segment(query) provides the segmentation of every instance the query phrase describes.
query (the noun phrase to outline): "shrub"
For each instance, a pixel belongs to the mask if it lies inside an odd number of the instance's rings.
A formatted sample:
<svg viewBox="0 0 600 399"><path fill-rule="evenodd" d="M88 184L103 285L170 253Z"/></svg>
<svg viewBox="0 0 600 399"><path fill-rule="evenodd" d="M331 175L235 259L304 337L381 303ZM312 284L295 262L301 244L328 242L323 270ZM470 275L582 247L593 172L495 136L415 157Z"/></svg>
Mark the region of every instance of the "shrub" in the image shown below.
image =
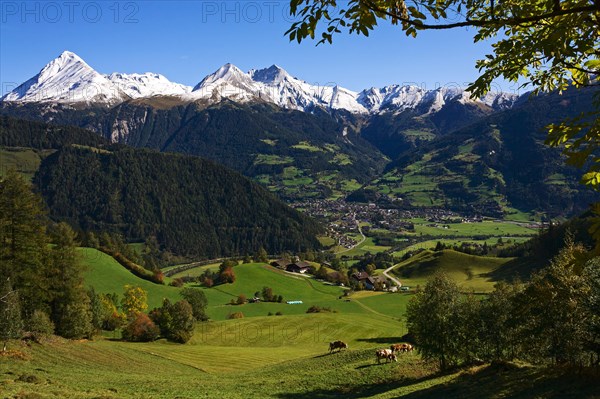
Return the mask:
<svg viewBox="0 0 600 399"><path fill-rule="evenodd" d="M329 307L321 307L316 305L312 305L306 312L307 313L315 313L330 312L337 313L337 311L333 310Z"/></svg>
<svg viewBox="0 0 600 399"><path fill-rule="evenodd" d="M40 310L35 310L31 316L27 324L28 329L34 336L36 340L39 340L41 337L53 334L55 327L49 316L44 312Z"/></svg>
<svg viewBox="0 0 600 399"><path fill-rule="evenodd" d="M239 319L244 318L244 314L241 312L233 312L228 315L228 319Z"/></svg>
<svg viewBox="0 0 600 399"><path fill-rule="evenodd" d="M263 287L262 292L262 297L265 302L270 302L274 301L274 296L272 288L268 287Z"/></svg>
<svg viewBox="0 0 600 399"><path fill-rule="evenodd" d="M212 278L208 277L203 277L201 281L200 282L202 285L208 288L211 288L213 285L214 287L214 281Z"/></svg>
<svg viewBox="0 0 600 399"><path fill-rule="evenodd" d="M173 279L169 285L171 286L178 287L182 287L184 284L184 280L181 278L175 278L177 279Z"/></svg>
<svg viewBox="0 0 600 399"><path fill-rule="evenodd" d="M58 314L56 326L57 334L65 338L74 339L89 338L93 332L91 308L88 301L83 300L80 302L72 302L60 307ZM87 294L84 299L88 299Z"/></svg>
<svg viewBox="0 0 600 399"><path fill-rule="evenodd" d="M123 329L122 334L123 339L132 342L150 342L156 340L160 334L160 330L150 318L145 313L138 313L136 317Z"/></svg>
<svg viewBox="0 0 600 399"><path fill-rule="evenodd" d="M278 311L274 314L277 316L280 316L284 314L280 311Z"/></svg>
<svg viewBox="0 0 600 399"><path fill-rule="evenodd" d="M244 294L240 294L237 299L236 303L238 304L236 305L241 305L246 303L247 302L247 298Z"/></svg>
<svg viewBox="0 0 600 399"><path fill-rule="evenodd" d="M158 284L164 284L164 278L165 278L164 274L160 269L156 268L153 272L152 279L151 281Z"/></svg>

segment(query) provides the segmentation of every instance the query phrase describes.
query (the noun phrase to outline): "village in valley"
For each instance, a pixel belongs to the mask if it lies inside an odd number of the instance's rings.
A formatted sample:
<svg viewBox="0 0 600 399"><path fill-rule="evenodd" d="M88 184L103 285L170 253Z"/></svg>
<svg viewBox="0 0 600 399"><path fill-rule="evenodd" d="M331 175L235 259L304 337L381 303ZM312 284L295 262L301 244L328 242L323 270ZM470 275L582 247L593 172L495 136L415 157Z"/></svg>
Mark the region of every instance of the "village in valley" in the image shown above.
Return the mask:
<svg viewBox="0 0 600 399"><path fill-rule="evenodd" d="M386 242L396 249L406 247L417 242L431 239L438 236L464 238L484 238L462 233L453 234L449 231L453 225L462 224L480 224L485 221L503 223L503 221L483 216L479 214L463 215L448 209L440 208L424 208L402 209L385 207L377 203L361 203L342 200L313 199L289 204L294 208L325 223L328 228L327 235L335 240L336 244L344 249L351 249L357 246L363 236L388 236ZM525 228L535 230L546 228L548 223L528 221L524 223L515 223ZM418 231L417 225L429 228L427 234ZM438 234L429 232L433 229L446 230ZM502 232L486 235L488 236L500 236ZM511 236L511 232L504 236Z"/></svg>

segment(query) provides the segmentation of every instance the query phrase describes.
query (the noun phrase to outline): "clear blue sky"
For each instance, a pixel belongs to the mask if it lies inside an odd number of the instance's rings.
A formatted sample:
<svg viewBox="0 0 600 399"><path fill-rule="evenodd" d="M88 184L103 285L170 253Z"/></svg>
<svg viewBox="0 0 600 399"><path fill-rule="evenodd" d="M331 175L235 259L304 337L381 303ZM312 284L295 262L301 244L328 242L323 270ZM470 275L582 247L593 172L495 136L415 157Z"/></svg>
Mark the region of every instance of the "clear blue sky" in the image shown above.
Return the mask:
<svg viewBox="0 0 600 399"><path fill-rule="evenodd" d="M473 44L473 31L463 30L421 33L416 39L408 38L394 26L381 26L367 38L342 34L335 38L333 45L315 46L315 42L292 43L283 35L291 22L287 12L288 1L150 1L45 1L28 2L0 0L0 80L3 92L35 75L45 64L65 50L73 51L83 58L88 64L101 73L122 72L157 72L176 82L193 85L229 61L245 71L277 64L293 75L311 83L336 84L357 91L373 86L378 87L395 83L411 83L430 88L446 85L464 85L476 78L475 61L491 50L489 44ZM502 91L514 91L510 84L501 84Z"/></svg>

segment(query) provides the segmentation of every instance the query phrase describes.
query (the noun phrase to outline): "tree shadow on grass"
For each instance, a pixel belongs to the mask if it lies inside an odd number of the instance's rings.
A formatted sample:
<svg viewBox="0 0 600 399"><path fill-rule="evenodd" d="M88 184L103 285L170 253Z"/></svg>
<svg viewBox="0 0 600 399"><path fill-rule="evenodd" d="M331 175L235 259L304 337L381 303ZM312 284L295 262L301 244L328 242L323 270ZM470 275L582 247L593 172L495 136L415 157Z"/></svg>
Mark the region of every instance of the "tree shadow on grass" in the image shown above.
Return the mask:
<svg viewBox="0 0 600 399"><path fill-rule="evenodd" d="M433 385L416 391L405 393L397 392L398 397L413 399L437 398L454 399L515 398L519 399L538 398L556 399L571 398L599 398L600 386L600 380L558 372L549 369L530 367L521 368L490 365L463 371L454 378L447 382L440 382L436 384L433 380L455 372L438 373L418 378L405 378L387 383L367 384L347 388L317 389L309 392L280 394L278 398L285 399L315 398L322 399L342 397L352 399L366 398L430 380ZM365 365L360 367L369 367L372 365Z"/></svg>
<svg viewBox="0 0 600 399"><path fill-rule="evenodd" d="M355 399L372 397L405 386L415 384L430 377L417 379L408 379L396 381L390 383L368 384L348 389L339 387L330 389L316 389L310 392L294 393L287 393L279 394L278 397L282 399L304 399L315 398L319 399L340 398ZM376 364L371 365L376 367Z"/></svg>
<svg viewBox="0 0 600 399"><path fill-rule="evenodd" d="M376 363L364 364L366 365L356 366L358 367L354 368L358 370L368 368L376 366L381 366L386 364L388 363L378 363L374 362Z"/></svg>

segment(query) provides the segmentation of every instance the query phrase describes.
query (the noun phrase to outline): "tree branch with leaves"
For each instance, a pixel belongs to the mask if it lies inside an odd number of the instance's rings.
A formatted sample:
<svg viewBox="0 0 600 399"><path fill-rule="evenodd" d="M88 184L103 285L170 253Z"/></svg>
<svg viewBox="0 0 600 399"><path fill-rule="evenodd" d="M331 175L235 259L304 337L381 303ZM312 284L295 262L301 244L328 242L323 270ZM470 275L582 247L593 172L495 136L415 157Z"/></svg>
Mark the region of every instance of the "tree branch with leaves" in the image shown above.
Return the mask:
<svg viewBox="0 0 600 399"><path fill-rule="evenodd" d="M408 36L416 37L420 31L453 29L468 27L475 28L474 43L493 40L493 53L475 62L480 74L467 88L473 97L481 97L489 91L493 81L500 78L519 84L519 89L531 90L533 94L557 90L561 92L571 87L579 88L599 85L600 65L600 0L414 0L349 0L343 3L336 0L290 0L291 14L298 18L286 33L290 40L300 42L320 36L319 44L332 43L334 35L342 32L367 36L383 21L397 26ZM600 192L600 94L597 95L589 113L548 126L549 135L546 143L551 146L562 147L568 163L583 170L582 183ZM600 243L600 217L593 233ZM593 207L600 216L600 204Z"/></svg>

